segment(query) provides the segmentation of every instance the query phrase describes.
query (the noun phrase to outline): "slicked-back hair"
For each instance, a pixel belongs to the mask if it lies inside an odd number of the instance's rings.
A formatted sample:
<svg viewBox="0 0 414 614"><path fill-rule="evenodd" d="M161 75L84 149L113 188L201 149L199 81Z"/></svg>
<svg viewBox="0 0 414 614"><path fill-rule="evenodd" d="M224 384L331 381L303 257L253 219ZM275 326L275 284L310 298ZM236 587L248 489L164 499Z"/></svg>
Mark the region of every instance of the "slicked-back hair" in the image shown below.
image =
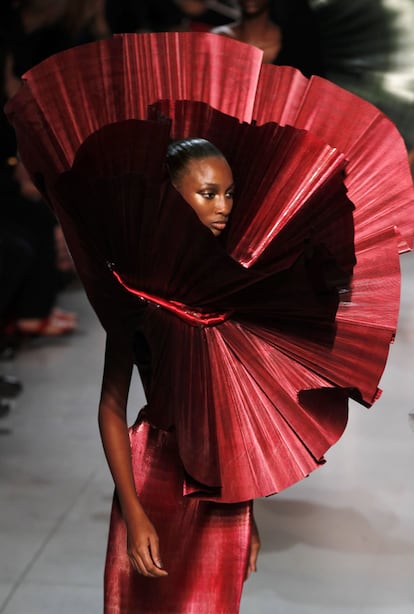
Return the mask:
<svg viewBox="0 0 414 614"><path fill-rule="evenodd" d="M192 137L175 141L170 144L167 151L166 163L169 175L172 183L176 183L180 181L181 177L187 166L192 160L213 157L225 158L223 154L213 143L205 139L197 137Z"/></svg>

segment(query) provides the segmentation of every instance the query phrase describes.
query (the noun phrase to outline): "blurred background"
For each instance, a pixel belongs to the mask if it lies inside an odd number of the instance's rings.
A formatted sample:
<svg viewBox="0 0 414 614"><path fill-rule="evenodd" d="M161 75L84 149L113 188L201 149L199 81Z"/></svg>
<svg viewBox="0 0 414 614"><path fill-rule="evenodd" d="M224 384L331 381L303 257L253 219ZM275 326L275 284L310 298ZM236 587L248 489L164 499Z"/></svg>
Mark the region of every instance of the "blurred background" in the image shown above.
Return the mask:
<svg viewBox="0 0 414 614"><path fill-rule="evenodd" d="M87 304L58 223L20 163L13 131L0 110L0 614L101 612L101 577L105 545L106 526L112 488L99 443L96 419L104 335ZM385 393L368 420L357 407L345 438L331 453L329 466L277 498L258 503L258 517L264 529L263 571L248 584L241 612L346 613L414 612L412 572L414 565L413 494L409 488L414 458L414 438L407 415L414 412L410 382L414 365L414 265L412 255L402 256L403 288L400 327L385 375ZM307 76L320 75L374 103L395 122L405 142L408 160L414 174L414 0L2 0L0 7L0 42L1 106L20 88L22 74L55 52L123 32L208 31L261 47L264 62L295 66ZM131 417L145 400L138 381L131 395Z"/></svg>

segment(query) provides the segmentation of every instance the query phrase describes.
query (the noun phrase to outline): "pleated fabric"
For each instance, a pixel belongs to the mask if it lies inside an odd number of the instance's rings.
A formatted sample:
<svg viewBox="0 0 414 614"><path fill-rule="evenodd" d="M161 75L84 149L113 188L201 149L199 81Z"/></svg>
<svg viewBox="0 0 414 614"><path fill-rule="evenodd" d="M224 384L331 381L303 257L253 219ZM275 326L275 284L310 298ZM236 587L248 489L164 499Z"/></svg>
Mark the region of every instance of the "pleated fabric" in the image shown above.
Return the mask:
<svg viewBox="0 0 414 614"><path fill-rule="evenodd" d="M399 254L413 248L414 196L405 148L396 128L378 109L321 78L307 79L293 68L262 65L260 50L211 34L165 33L121 36L76 48L52 57L25 75L26 84L6 109L16 129L22 161L58 216L89 298L107 332L131 336L149 405L129 433L137 494L158 532L168 578L147 579L133 572L126 553L126 529L114 497L105 572L105 613L237 614L250 545L251 499L284 490L324 463L324 453L339 439L347 423L349 396L369 407L379 395L378 385L396 329L400 289ZM164 160L170 138L206 137L225 153L236 179L235 205L227 229L217 240L168 182Z"/></svg>
<svg viewBox="0 0 414 614"><path fill-rule="evenodd" d="M134 571L129 562L126 544L126 530L116 497L112 509L105 572L105 585L104 614L237 614L247 567L251 526L251 503L223 504L203 501L190 497L183 498L184 471L179 455L174 433L152 428L142 415L136 425L130 429L130 438L136 487L142 504L158 533L163 564L169 575L162 578L146 578Z"/></svg>
<svg viewBox="0 0 414 614"><path fill-rule="evenodd" d="M308 79L292 68L262 65L260 50L212 34L166 33L122 36L63 52L28 72L23 90L9 103L8 112L17 132L22 159L59 216L90 300L107 330L121 329L146 340L151 377L146 388L149 423L164 430L175 429L180 459L186 472L182 493L205 500L234 503L277 492L301 479L324 462L324 454L340 437L346 425L349 396L369 407L379 395L378 385L397 326L400 287L399 254L412 248L414 222L413 189L404 143L393 125L377 108L319 77ZM236 180L236 199L229 226L218 241L168 183L163 162L170 137L202 136L214 142L228 158Z"/></svg>

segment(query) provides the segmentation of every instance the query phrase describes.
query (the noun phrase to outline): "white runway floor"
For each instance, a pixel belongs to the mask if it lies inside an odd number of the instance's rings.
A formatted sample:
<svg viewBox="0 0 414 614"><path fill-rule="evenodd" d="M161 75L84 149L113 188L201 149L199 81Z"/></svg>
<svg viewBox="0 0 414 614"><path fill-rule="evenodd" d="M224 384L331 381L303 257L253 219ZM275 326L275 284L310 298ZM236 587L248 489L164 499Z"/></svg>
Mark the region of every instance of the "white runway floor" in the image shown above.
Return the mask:
<svg viewBox="0 0 414 614"><path fill-rule="evenodd" d="M246 614L414 614L414 432L407 415L414 410L414 256L403 256L403 302L399 330L381 385L385 392L371 411L352 404L349 426L343 439L328 453L328 464L298 485L279 495L256 503L256 513L263 543L258 574L247 582L240 613ZM79 312L82 331L73 337L47 344L36 342L19 354L13 364L0 365L0 370L17 373L26 386L8 418L0 420L0 614L100 614L102 610L102 573L112 486L100 445L96 420L104 337L80 289L74 289L62 296L62 305ZM130 402L131 420L143 398L137 383Z"/></svg>

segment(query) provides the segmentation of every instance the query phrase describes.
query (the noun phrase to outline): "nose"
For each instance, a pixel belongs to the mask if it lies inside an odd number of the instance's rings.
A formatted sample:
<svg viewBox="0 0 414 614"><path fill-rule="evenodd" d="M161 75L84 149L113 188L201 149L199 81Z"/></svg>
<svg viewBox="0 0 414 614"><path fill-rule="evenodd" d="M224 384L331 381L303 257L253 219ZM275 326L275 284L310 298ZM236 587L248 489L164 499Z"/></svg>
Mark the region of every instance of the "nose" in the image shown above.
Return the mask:
<svg viewBox="0 0 414 614"><path fill-rule="evenodd" d="M232 200L228 198L229 197L225 194L217 194L215 201L215 209L216 213L223 214L221 215L227 216L230 214L232 206Z"/></svg>

